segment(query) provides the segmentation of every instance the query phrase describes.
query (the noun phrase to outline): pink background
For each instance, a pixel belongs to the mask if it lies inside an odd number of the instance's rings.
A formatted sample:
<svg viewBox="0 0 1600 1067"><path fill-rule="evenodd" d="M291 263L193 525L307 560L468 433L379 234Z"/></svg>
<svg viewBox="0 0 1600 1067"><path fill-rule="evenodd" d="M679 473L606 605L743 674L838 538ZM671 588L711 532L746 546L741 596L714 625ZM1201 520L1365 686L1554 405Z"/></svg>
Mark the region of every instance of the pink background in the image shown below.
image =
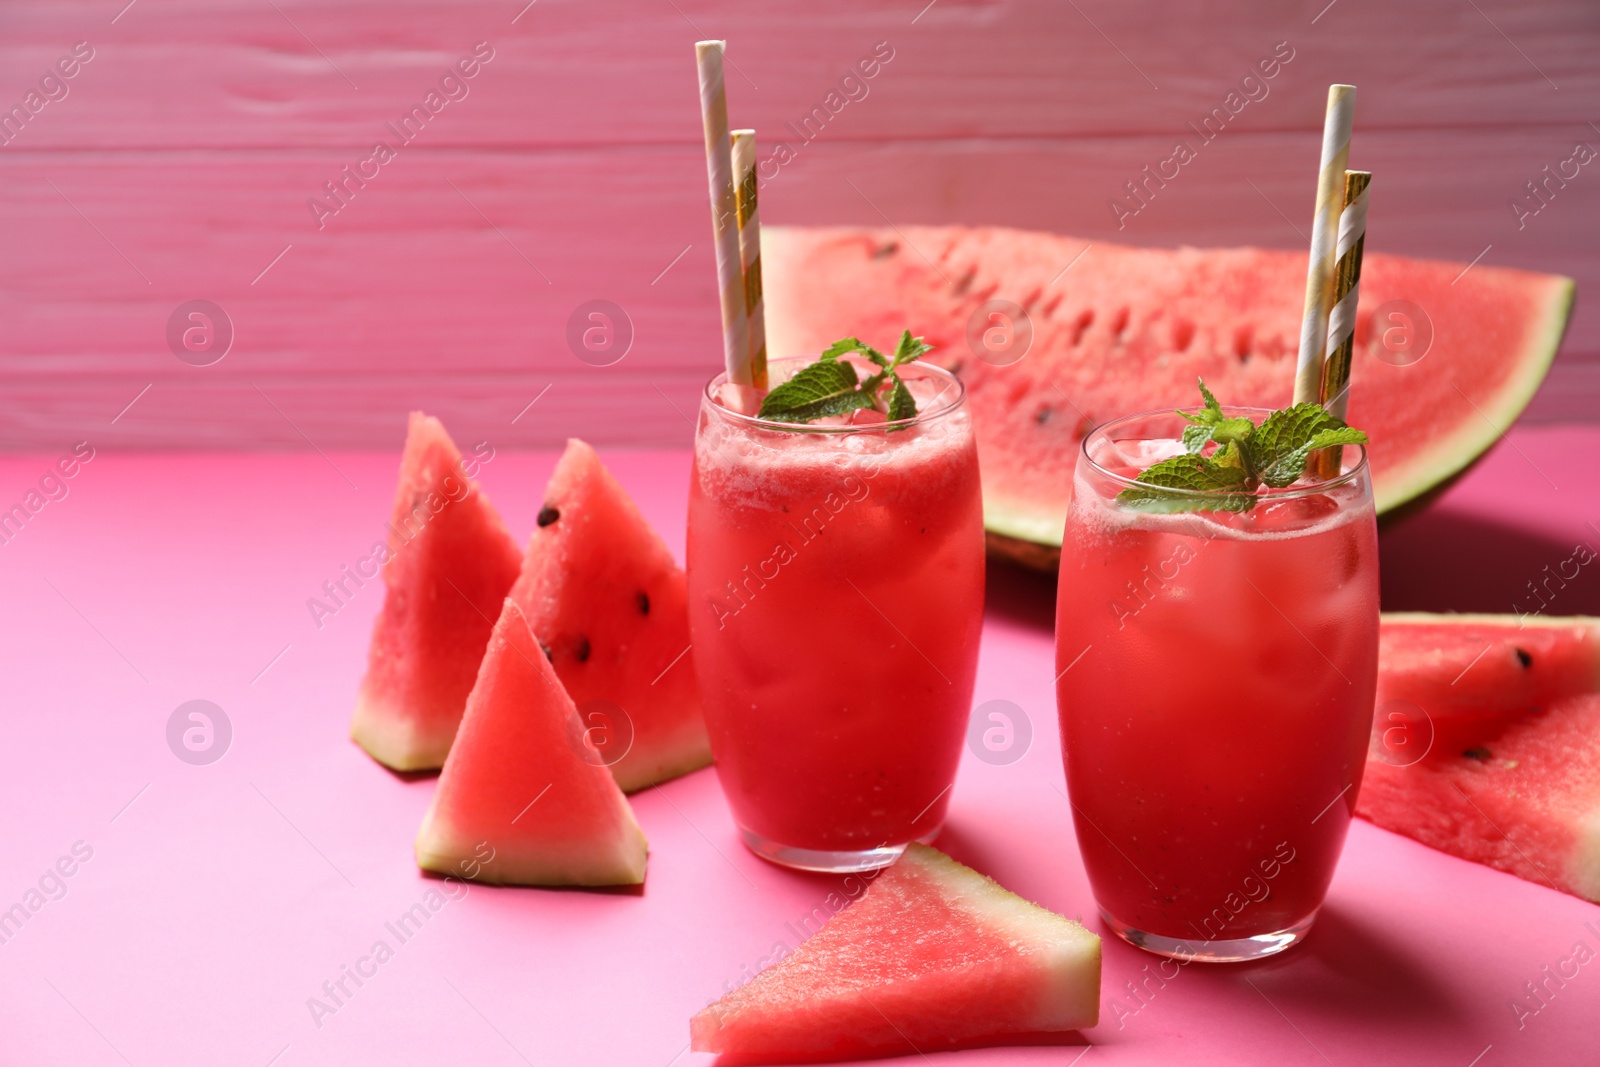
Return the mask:
<svg viewBox="0 0 1600 1067"><path fill-rule="evenodd" d="M733 120L796 150L761 194L768 223L1001 223L1139 244L1245 244L1304 249L1326 86L1344 80L1360 86L1352 164L1374 170L1369 248L1569 274L1586 293L1600 280L1600 173L1588 165L1520 230L1508 203L1581 140L1600 147L1600 8L1587 0L1336 0L1152 6L1096 0L905 0L895 3L687 0L475 0L450 4L376 0L106 0L12 0L0 7L0 105L15 103L79 40L96 55L0 154L0 447L52 449L85 437L105 446L395 448L407 409L425 405L461 435L550 448L572 433L633 445L686 445L680 415L721 356L691 42L727 36ZM320 231L307 204L481 40L496 57ZM1119 232L1107 202L1158 161L1284 40L1295 56L1212 144ZM1532 413L1538 420L1593 419L1600 410L1600 315L1580 301L1561 361ZM236 327L234 349L213 367L187 367L168 352L164 329L176 306L194 298L219 303ZM634 347L616 366L594 369L574 358L564 338L569 315L592 298L618 303L634 323ZM895 56L810 144L787 131L883 40ZM505 423L547 385L534 417Z"/></svg>
<svg viewBox="0 0 1600 1067"><path fill-rule="evenodd" d="M641 794L634 804L653 847L642 895L477 888L442 910L319 1029L305 1005L433 886L412 864L410 843L434 782L393 777L344 739L380 588L369 587L318 630L304 603L382 534L406 410L426 406L463 442L489 440L499 452L482 479L520 537L531 529L551 452L569 434L590 438L680 554L692 403L721 356L690 44L727 36L733 118L798 149L762 192L769 223L1003 223L1134 243L1302 247L1326 84L1359 84L1355 164L1376 171L1369 244L1384 251L1569 273L1586 293L1600 280L1600 173L1587 166L1520 230L1508 203L1580 141L1600 145L1600 9L1585 0L1177 4L956 0L886 4L656 0L425 3L370 0L16 0L0 6L0 109L13 106L80 40L95 56L0 152L0 507L17 502L76 440L97 454L0 554L0 714L14 741L0 789L0 910L20 900L80 840L93 854L0 950L1 1062L34 1064L687 1063L687 1018L768 955L839 882L766 866L740 848L711 771ZM1591 1063L1600 984L1591 963L1520 1029L1509 1003L1581 941L1600 950L1600 908L1356 823L1322 923L1301 951L1251 968L1186 968L1135 1013L1124 988L1153 958L1108 942L1103 1023L1072 1046L963 1052L966 1063ZM1386 607L1507 611L1579 540L1600 545L1600 431L1570 426L1600 417L1600 315L1580 301L1556 368L1519 429L1435 508L1384 534ZM1069 915L1093 913L1062 790L1053 713L1049 581L994 566L976 699L1021 705L1036 732L1028 755L1009 767L965 760L942 846L1027 896ZM1295 57L1204 153L1119 232L1107 204L1283 40ZM322 230L306 203L481 40L495 58ZM203 368L178 361L164 335L176 306L197 298L221 305L237 335L225 359ZM623 307L636 335L625 359L600 369L577 360L564 336L574 308L597 298ZM200 697L224 708L235 734L220 763L189 767L166 748L172 709ZM895 57L809 144L786 132L883 40ZM1585 570L1552 610L1600 613L1600 584Z"/></svg>
<svg viewBox="0 0 1600 1067"><path fill-rule="evenodd" d="M14 756L0 784L0 908L15 902L80 839L94 854L0 951L5 1063L94 1065L434 1063L683 1065L711 1060L686 1053L688 1017L769 955L841 880L784 871L756 859L740 846L711 770L639 794L634 805L652 848L643 894L479 888L443 909L319 1029L305 1001L388 934L384 927L436 886L413 866L410 845L435 780L401 781L344 738L380 589L368 586L318 631L304 601L380 535L397 459L391 454L154 457L99 454L0 556L5 714ZM1592 1064L1600 962L1588 964L1519 1030L1509 1003L1582 942L1600 951L1600 907L1457 859L1357 821L1321 921L1302 949L1259 966L1185 969L1134 1014L1124 986L1155 958L1108 941L1101 1026L1069 1039L1098 1046L975 1050L953 1056L966 1063L1287 1064L1396 1062L1418 1067L1517 1064ZM1384 535L1385 596L1391 606L1510 608L1513 588L1569 556L1575 540L1598 544L1600 429L1520 429L1429 513ZM1050 583L994 566L975 701L1014 701L1035 730L1027 755L1007 767L964 757L941 847L1030 898L1100 929L1072 837L1054 726ZM688 455L601 451L681 558ZM197 697L217 702L234 725L232 747L212 766L186 766L166 748L163 731L174 707ZM482 481L519 536L531 530L553 456L501 453L483 469ZM12 496L54 457L32 454L0 460L0 482ZM1600 612L1600 585L1586 570L1552 610Z"/></svg>

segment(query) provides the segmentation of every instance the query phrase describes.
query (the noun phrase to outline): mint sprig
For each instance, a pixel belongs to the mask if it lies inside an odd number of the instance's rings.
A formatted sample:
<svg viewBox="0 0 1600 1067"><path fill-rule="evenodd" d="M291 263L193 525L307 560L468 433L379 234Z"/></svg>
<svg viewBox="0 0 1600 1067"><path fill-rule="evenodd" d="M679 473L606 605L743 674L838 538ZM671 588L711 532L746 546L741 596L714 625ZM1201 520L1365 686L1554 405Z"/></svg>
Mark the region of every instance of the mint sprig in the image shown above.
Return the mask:
<svg viewBox="0 0 1600 1067"><path fill-rule="evenodd" d="M911 418L918 414L914 398L898 374L898 369L932 350L932 345L905 329L891 357L851 336L837 341L822 353L818 361L802 368L788 380L771 390L764 399L757 415L761 418L787 422L804 423L870 408L882 411L891 422ZM880 370L860 380L853 364L838 357L854 353L863 355ZM879 394L887 383L889 389L881 407Z"/></svg>
<svg viewBox="0 0 1600 1067"><path fill-rule="evenodd" d="M1205 405L1196 413L1176 412L1189 422L1182 435L1185 453L1156 463L1139 474L1135 481L1150 488L1129 487L1118 494L1118 502L1141 510L1166 513L1213 510L1247 512L1258 503L1258 487L1286 488L1302 477L1312 452L1322 448L1368 442L1365 433L1350 427L1316 403L1301 403L1272 413L1258 425L1245 416L1228 416L1202 380L1198 384ZM1210 493L1204 497L1160 491L1166 488Z"/></svg>

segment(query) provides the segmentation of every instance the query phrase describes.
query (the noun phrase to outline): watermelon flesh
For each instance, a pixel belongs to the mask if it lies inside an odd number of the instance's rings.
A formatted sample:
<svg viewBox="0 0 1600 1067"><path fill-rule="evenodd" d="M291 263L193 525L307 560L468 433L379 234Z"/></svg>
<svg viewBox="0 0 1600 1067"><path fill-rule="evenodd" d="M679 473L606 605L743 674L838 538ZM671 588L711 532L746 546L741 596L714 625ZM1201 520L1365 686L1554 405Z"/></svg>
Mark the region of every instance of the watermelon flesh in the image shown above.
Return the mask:
<svg viewBox="0 0 1600 1067"><path fill-rule="evenodd" d="M768 350L773 359L818 352L840 336L892 337L907 327L938 347L929 358L959 372L968 390L983 475L986 527L1025 562L1051 563L1059 552L1073 465L1084 433L1101 421L1145 410L1191 405L1199 377L1227 404L1276 408L1290 401L1304 296L1305 253L1250 249L1140 249L1022 230L965 227L793 228L768 226L762 232ZM1364 258L1348 421L1368 432L1378 511L1409 501L1456 473L1489 447L1524 408L1547 372L1565 326L1574 288L1570 279L1478 264L1463 274L1463 265L1385 255L1369 248ZM992 300L1007 300L1026 310L1033 335L1025 355L1005 366L982 360L969 339L1002 322L979 313ZM1407 340L1402 319L1374 323L1374 310L1401 299L1422 307L1432 324L1431 357L1400 367L1382 344Z"/></svg>
<svg viewBox="0 0 1600 1067"><path fill-rule="evenodd" d="M913 843L895 864L879 873L864 893L789 956L697 1014L691 1021L692 1049L752 1060L818 1059L912 1052L1003 1041L1022 1035L1071 1031L1097 1023L1100 979L1100 939L1076 923L1026 901L931 847Z"/></svg>
<svg viewBox="0 0 1600 1067"><path fill-rule="evenodd" d="M461 455L438 419L415 412L411 413L387 541L383 573L386 590L383 607L374 624L367 672L361 685L350 736L380 763L401 771L436 769L444 764L500 607L521 565L517 546L489 499L464 472Z"/></svg>
<svg viewBox="0 0 1600 1067"><path fill-rule="evenodd" d="M690 655L685 573L589 445L570 439L551 479L511 597L518 602L621 788L631 792L708 765L712 760Z"/></svg>
<svg viewBox="0 0 1600 1067"><path fill-rule="evenodd" d="M1518 616L1396 614L1383 617L1380 640L1380 674L1371 751L1356 814L1441 850L1594 901L1600 901L1600 619Z"/></svg>
<svg viewBox="0 0 1600 1067"><path fill-rule="evenodd" d="M628 803L593 746L573 704L541 650L520 607L507 598L490 640L453 746L416 839L415 852L419 867L455 877L500 884L593 886L642 883L645 873L647 844Z"/></svg>

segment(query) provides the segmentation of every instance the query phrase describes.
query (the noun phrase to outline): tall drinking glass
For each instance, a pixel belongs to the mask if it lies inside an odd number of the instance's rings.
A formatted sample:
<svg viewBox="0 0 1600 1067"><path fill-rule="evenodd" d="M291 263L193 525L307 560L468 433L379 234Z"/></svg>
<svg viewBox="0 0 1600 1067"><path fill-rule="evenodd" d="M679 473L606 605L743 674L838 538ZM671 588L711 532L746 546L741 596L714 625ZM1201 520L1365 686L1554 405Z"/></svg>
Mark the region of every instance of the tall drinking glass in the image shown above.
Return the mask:
<svg viewBox="0 0 1600 1067"><path fill-rule="evenodd" d="M799 426L739 414L720 403L725 375L710 381L700 406L688 516L688 581L693 654L718 775L746 844L759 855L788 866L825 871L867 870L890 864L912 840L929 840L942 825L959 758L974 685L984 590L984 541L977 457L962 385L951 374L919 363L901 369L920 411L913 419L887 423L873 412ZM782 360L768 367L775 384L809 361Z"/></svg>
<svg viewBox="0 0 1600 1067"><path fill-rule="evenodd" d="M1057 696L1067 777L1079 847L1104 920L1122 937L1140 947L1179 958L1224 961L1256 958L1289 948L1309 930L1331 881L1360 787L1372 718L1378 651L1378 550L1373 502L1364 448L1347 445L1338 477L1262 492L1249 512L1171 510L1207 501L1204 493L1171 489L1154 509L1134 509L1115 498L1148 465L1181 451L1182 419L1172 412L1114 420L1085 438L1064 533L1057 608ZM1229 408L1259 423L1268 412Z"/></svg>

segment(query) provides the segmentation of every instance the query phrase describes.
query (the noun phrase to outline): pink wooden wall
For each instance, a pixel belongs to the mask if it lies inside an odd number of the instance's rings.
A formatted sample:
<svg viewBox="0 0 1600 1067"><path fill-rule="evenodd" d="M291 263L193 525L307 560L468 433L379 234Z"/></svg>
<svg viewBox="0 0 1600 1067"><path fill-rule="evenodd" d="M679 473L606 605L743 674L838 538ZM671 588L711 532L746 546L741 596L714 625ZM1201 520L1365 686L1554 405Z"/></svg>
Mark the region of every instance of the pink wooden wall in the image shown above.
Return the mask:
<svg viewBox="0 0 1600 1067"><path fill-rule="evenodd" d="M467 438L541 446L577 432L608 443L685 444L697 386L720 359L691 42L727 36L733 117L796 149L763 190L764 218L787 223L1000 223L1137 243L1302 245L1325 88L1333 80L1360 85L1354 165L1376 171L1369 248L1562 272L1577 278L1581 298L1558 365L1529 418L1600 420L1600 315L1585 298L1600 289L1600 165L1586 166L1520 227L1509 203L1582 142L1600 147L1600 6L1589 0L1353 0L1176 5L1050 0L735 3L689 0L476 0L460 3L344 0L8 0L0 9L0 106L43 104L0 145L0 448L52 448L86 437L100 447L360 447L398 443L405 409L426 406ZM1119 232L1107 202L1276 51L1293 56L1212 143ZM482 61L420 133L320 226L307 201L363 159L480 41ZM597 298L625 308L636 337L620 363L593 368L569 351L565 330L575 307ZM179 304L201 298L224 308L236 335L226 358L190 367L168 350L167 322ZM809 144L783 129L825 99L874 48L893 55ZM42 81L79 41L93 52L70 79Z"/></svg>

